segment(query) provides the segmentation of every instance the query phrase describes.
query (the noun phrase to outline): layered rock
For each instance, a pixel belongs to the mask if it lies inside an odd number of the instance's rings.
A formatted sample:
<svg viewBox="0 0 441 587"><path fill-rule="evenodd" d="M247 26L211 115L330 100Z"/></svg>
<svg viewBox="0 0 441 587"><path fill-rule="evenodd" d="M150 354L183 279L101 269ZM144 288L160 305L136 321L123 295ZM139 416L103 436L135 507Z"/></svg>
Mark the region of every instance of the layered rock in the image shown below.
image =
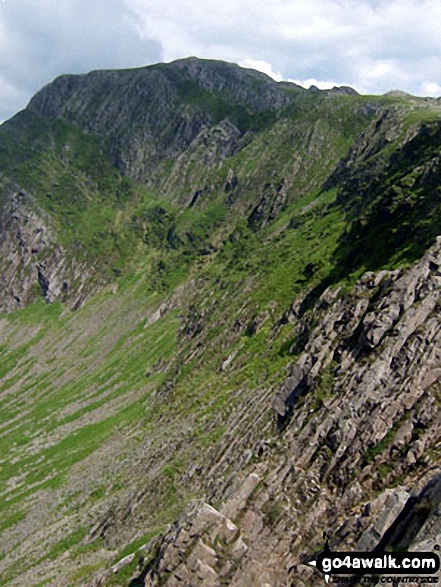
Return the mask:
<svg viewBox="0 0 441 587"><path fill-rule="evenodd" d="M233 477L225 475L230 465L220 458L214 479L206 478L207 493L220 497L218 511L206 504L195 504L170 529L156 545L156 554L142 578L146 585L219 585L277 587L315 585L323 579L307 564L323 546L322 531L329 533L333 550L397 548L432 550L440 539L439 445L441 422L439 411L439 376L441 372L441 324L438 313L441 290L441 245L440 241L409 269L365 274L349 295L338 289L327 289L309 312L301 311L303 301L298 299L275 327L288 320L296 324L305 345L273 400L280 432L263 442L268 426L260 430L261 442L254 445L254 460L247 459ZM252 443L260 436L257 429L249 436Z"/></svg>

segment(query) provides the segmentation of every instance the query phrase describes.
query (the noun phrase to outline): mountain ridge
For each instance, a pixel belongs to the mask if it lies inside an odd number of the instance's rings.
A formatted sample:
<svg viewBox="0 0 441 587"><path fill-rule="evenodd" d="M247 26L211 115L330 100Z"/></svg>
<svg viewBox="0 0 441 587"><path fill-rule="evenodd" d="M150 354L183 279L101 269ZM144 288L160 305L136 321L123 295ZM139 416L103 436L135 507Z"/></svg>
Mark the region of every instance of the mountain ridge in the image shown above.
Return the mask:
<svg viewBox="0 0 441 587"><path fill-rule="evenodd" d="M430 549L439 542L439 384L441 344L439 324L440 266L440 115L437 103L420 99L286 88L259 73L251 74L237 66L194 59L127 72L96 72L77 78L63 77L38 93L28 108L0 127L0 272L4 284L0 320L0 512L0 585L147 585L311 587L323 579L307 564L323 546L323 532L329 532L333 549L372 549L381 544Z"/></svg>

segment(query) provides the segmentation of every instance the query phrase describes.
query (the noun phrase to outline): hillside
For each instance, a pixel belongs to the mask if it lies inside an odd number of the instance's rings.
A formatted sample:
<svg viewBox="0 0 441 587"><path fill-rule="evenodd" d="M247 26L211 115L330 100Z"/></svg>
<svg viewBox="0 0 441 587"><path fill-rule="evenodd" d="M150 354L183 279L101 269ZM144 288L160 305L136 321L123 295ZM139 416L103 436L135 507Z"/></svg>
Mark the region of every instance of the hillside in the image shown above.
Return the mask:
<svg viewBox="0 0 441 587"><path fill-rule="evenodd" d="M323 548L323 531L329 532L334 549L409 548L431 550L441 537L438 512L441 496L439 382L441 349L439 307L441 282L440 101L400 95L361 96L346 88L325 91L307 90L228 63L190 59L138 69L62 76L36 94L26 109L0 126L0 241L1 309L0 420L0 585L121 585L178 586L313 586L324 580L306 563Z"/></svg>

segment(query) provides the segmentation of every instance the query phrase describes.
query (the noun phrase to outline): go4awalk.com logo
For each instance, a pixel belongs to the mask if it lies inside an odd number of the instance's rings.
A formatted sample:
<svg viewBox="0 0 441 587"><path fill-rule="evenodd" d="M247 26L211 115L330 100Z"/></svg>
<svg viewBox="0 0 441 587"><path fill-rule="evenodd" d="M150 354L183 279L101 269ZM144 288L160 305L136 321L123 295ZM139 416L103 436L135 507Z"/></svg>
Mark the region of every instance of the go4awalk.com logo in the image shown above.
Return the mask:
<svg viewBox="0 0 441 587"><path fill-rule="evenodd" d="M396 552L392 553L358 552L332 552L327 544L324 549L315 560L309 563L324 575L326 582L345 584L387 584L391 585L406 584L433 584L439 582L439 577L433 576L440 570L440 559L438 554L434 552Z"/></svg>

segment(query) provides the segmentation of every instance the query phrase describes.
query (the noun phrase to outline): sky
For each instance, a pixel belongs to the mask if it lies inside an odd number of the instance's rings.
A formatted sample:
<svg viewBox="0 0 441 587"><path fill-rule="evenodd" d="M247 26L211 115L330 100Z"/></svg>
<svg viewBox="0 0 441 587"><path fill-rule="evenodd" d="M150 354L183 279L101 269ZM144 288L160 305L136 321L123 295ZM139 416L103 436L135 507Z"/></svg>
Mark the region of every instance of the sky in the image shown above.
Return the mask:
<svg viewBox="0 0 441 587"><path fill-rule="evenodd" d="M261 70L277 80L290 80L308 87L313 84L321 88L347 84L362 93L379 94L398 89L417 95L441 97L441 0L247 0L75 0L0 0L0 121L5 120L24 107L35 92L62 73L84 73L96 69L139 67L189 56L224 60Z"/></svg>

